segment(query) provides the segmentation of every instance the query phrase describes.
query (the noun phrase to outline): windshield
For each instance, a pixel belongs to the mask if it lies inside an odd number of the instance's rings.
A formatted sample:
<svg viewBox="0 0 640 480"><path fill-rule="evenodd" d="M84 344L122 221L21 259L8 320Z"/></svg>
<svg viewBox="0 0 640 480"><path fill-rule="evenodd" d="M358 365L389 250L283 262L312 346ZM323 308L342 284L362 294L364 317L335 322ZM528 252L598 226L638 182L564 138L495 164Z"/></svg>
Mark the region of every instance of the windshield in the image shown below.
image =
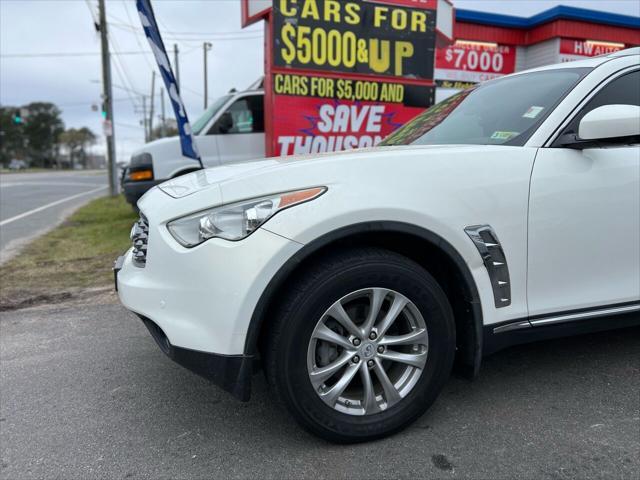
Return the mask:
<svg viewBox="0 0 640 480"><path fill-rule="evenodd" d="M219 98L194 122L192 126L192 130L195 135L198 135L202 133L206 134L207 133L202 131L207 125L213 116L219 111L221 107L225 105L232 95L226 95Z"/></svg>
<svg viewBox="0 0 640 480"><path fill-rule="evenodd" d="M544 71L512 76L497 80L460 92L430 108L383 140L380 146L405 145L435 145L452 144L509 145L522 146L558 103L589 70L584 68L571 68Z"/></svg>

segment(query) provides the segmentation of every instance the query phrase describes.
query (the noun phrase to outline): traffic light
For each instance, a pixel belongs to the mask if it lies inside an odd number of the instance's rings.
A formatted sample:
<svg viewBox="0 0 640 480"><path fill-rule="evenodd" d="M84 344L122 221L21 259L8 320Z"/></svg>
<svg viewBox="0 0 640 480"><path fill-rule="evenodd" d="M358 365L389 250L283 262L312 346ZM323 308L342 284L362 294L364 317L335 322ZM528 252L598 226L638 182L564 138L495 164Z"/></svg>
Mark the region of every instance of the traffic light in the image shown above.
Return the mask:
<svg viewBox="0 0 640 480"><path fill-rule="evenodd" d="M102 105L101 111L101 115L103 120L106 120L107 116L106 106L106 102L103 102Z"/></svg>
<svg viewBox="0 0 640 480"><path fill-rule="evenodd" d="M13 117L13 123L17 125L19 125L23 123L23 119L21 113L22 112L18 109L17 108L14 112Z"/></svg>

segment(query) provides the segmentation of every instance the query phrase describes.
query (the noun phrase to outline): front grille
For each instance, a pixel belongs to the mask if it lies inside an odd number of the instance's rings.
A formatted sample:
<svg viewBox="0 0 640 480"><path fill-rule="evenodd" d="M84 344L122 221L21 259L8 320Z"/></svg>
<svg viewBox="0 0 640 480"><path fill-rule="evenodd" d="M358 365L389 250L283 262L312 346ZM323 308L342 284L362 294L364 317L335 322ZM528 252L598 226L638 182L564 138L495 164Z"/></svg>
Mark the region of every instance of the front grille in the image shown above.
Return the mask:
<svg viewBox="0 0 640 480"><path fill-rule="evenodd" d="M139 267L145 267L147 259L147 250L149 229L146 217L141 212L140 219L133 225L130 236L133 244L133 264Z"/></svg>

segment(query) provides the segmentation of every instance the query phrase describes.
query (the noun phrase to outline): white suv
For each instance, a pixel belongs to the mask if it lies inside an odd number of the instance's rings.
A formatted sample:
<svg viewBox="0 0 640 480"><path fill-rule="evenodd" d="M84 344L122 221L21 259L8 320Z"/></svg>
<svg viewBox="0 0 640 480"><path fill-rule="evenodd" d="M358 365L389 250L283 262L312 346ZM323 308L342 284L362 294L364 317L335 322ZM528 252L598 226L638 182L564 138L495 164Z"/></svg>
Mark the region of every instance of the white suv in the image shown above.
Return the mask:
<svg viewBox="0 0 640 480"><path fill-rule="evenodd" d="M636 49L603 57L518 73L466 90L433 107L386 139L381 147L306 158L281 158L203 170L159 185L139 200L141 219L132 229L133 248L116 262L116 281L122 303L141 317L164 352L179 363L208 378L242 400L248 400L254 363L260 362L276 395L305 428L329 440L345 442L368 440L395 432L410 424L434 402L454 367L472 377L477 374L482 356L516 343L640 323L640 51Z"/></svg>

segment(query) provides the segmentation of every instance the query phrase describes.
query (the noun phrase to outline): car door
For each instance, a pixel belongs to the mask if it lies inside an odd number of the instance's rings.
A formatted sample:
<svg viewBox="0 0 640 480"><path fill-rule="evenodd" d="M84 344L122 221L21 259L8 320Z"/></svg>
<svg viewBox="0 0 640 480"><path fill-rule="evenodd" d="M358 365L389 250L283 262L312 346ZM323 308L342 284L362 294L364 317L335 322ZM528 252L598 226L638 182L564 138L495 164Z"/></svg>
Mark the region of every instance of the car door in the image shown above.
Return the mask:
<svg viewBox="0 0 640 480"><path fill-rule="evenodd" d="M598 307L613 307L640 300L640 146L637 138L626 138L608 142L595 148L576 149L562 147L557 139L549 148L540 148L536 157L531 179L528 230L528 302L530 317ZM579 121L590 111L600 106L621 104L640 105L640 70L619 73L591 95L558 135L559 140L564 134L577 133Z"/></svg>
<svg viewBox="0 0 640 480"><path fill-rule="evenodd" d="M220 115L212 127L209 134L215 135L217 142L220 164L239 162L264 157L265 153L264 118L264 96L260 94L243 96L237 99Z"/></svg>

